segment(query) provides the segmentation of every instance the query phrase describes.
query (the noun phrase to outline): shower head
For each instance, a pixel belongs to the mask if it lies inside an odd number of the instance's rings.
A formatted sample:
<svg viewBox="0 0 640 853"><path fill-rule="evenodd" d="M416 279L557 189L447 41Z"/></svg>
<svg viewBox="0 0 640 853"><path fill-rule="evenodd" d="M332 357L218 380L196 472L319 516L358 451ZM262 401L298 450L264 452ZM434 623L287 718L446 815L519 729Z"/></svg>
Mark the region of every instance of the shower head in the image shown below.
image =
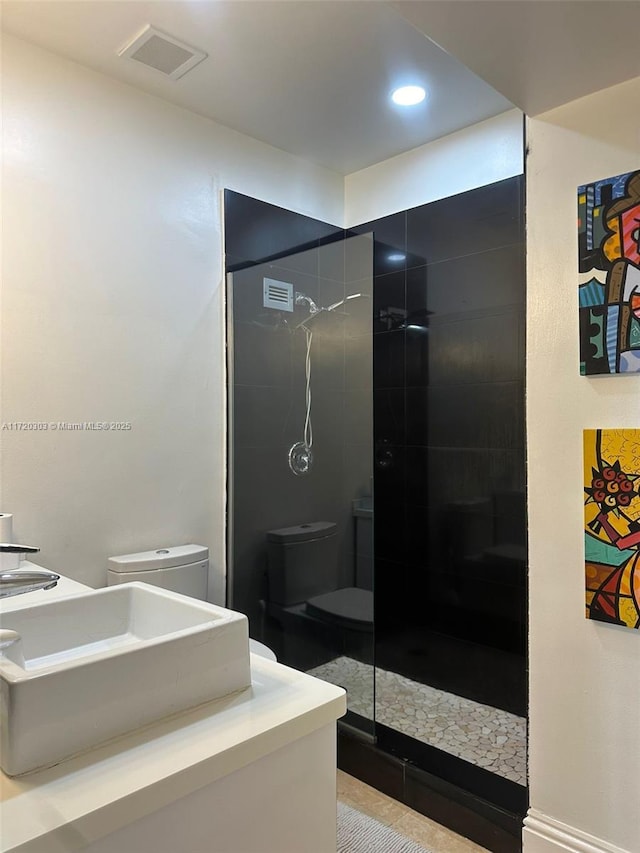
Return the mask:
<svg viewBox="0 0 640 853"><path fill-rule="evenodd" d="M295 305L302 305L306 304L308 308L311 315L314 315L320 312L321 310L311 298L300 292L296 292L295 297Z"/></svg>
<svg viewBox="0 0 640 853"><path fill-rule="evenodd" d="M329 313L342 306L349 301L361 297L368 297L368 294L360 293L351 294L343 299L336 302L327 307L318 307L312 299L301 293L296 293L296 305L307 304L309 308L309 316L295 327L294 330L300 328L301 326L306 328L306 323L318 316L322 314ZM338 316L347 316L345 313Z"/></svg>
<svg viewBox="0 0 640 853"><path fill-rule="evenodd" d="M295 305L298 306L306 305L309 311L309 315L299 323L293 327L293 332L302 327L308 332L310 331L306 325L311 320L316 316L320 314L324 309L318 307L314 301L308 296L300 292L295 292Z"/></svg>
<svg viewBox="0 0 640 853"><path fill-rule="evenodd" d="M343 305L348 301L354 299L365 296L367 294L357 293L349 295L343 299L322 310L332 311L339 307Z"/></svg>

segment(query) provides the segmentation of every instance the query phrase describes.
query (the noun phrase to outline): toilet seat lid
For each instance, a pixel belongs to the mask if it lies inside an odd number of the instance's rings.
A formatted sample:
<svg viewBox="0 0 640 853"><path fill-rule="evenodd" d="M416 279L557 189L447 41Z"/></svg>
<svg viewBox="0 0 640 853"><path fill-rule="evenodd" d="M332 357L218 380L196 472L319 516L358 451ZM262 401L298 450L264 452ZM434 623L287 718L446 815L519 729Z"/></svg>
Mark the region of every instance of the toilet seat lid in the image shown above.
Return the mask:
<svg viewBox="0 0 640 853"><path fill-rule="evenodd" d="M320 521L307 523L290 527L267 531L267 541L288 544L311 541L316 539L320 539L335 535L337 528L337 524L333 522Z"/></svg>
<svg viewBox="0 0 640 853"><path fill-rule="evenodd" d="M310 598L306 604L306 609L309 614L325 620L358 630L371 631L373 624L373 591L354 587L349 587L336 590Z"/></svg>

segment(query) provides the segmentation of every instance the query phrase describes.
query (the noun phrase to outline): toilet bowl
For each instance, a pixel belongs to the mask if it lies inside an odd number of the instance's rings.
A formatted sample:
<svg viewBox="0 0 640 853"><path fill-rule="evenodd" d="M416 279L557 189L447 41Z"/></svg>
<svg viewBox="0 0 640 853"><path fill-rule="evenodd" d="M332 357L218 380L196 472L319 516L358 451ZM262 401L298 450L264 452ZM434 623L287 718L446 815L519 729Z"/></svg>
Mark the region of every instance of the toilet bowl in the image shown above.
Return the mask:
<svg viewBox="0 0 640 853"><path fill-rule="evenodd" d="M319 521L267 532L268 573L269 589L268 599L269 611L274 617L290 615L306 616L337 628L359 632L370 633L373 628L373 594L371 590L359 587L340 587L339 575L337 525L333 522Z"/></svg>
<svg viewBox="0 0 640 853"><path fill-rule="evenodd" d="M111 557L108 560L107 586L137 581L143 582L202 600L206 600L209 562L208 548L194 544L191 544ZM250 652L274 661L277 657L268 647L250 638Z"/></svg>

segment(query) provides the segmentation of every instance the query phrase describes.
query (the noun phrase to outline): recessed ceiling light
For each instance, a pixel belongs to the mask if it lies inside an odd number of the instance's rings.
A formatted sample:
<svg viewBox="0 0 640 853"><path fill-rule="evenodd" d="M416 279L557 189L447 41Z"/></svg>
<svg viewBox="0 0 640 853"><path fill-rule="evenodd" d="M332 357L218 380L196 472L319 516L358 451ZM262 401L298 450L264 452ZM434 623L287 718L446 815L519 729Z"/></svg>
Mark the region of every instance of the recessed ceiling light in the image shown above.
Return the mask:
<svg viewBox="0 0 640 853"><path fill-rule="evenodd" d="M393 91L391 96L394 103L403 106L411 106L422 102L426 96L426 91L423 87L415 85L409 85L400 87Z"/></svg>
<svg viewBox="0 0 640 853"><path fill-rule="evenodd" d="M398 253L391 253L387 255L387 260L391 262L398 262L406 260L406 255L403 253L396 252Z"/></svg>

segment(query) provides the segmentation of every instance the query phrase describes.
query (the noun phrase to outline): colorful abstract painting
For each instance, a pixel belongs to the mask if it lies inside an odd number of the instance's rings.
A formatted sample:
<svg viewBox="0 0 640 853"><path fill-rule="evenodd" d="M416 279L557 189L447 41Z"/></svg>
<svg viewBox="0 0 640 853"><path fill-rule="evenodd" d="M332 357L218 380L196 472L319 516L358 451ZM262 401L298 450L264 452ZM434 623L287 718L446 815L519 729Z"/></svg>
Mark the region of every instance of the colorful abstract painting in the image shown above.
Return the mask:
<svg viewBox="0 0 640 853"><path fill-rule="evenodd" d="M578 191L580 357L580 369L582 375L640 373L640 170L579 186Z"/></svg>
<svg viewBox="0 0 640 853"><path fill-rule="evenodd" d="M640 622L640 429L602 429L584 431L585 549L586 591L586 614L588 618L638 629Z"/></svg>

